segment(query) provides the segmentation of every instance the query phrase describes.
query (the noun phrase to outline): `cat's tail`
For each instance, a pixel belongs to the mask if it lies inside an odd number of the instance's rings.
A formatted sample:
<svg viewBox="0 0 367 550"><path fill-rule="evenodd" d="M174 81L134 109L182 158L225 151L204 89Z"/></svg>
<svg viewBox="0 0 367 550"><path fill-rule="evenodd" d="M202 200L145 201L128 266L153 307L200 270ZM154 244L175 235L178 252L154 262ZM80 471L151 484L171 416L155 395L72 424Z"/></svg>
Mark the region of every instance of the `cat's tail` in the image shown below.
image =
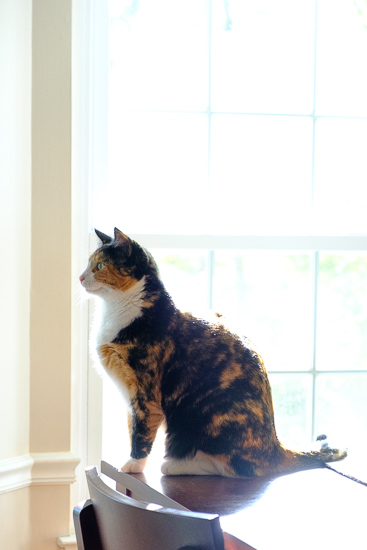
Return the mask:
<svg viewBox="0 0 367 550"><path fill-rule="evenodd" d="M320 450L307 452L301 452L286 450L284 450L284 459L279 466L279 471L296 471L324 467L326 463L339 461L344 459L347 455L347 449L339 449L331 448L328 443L325 435L321 435L317 437L317 441L321 441L321 446Z"/></svg>

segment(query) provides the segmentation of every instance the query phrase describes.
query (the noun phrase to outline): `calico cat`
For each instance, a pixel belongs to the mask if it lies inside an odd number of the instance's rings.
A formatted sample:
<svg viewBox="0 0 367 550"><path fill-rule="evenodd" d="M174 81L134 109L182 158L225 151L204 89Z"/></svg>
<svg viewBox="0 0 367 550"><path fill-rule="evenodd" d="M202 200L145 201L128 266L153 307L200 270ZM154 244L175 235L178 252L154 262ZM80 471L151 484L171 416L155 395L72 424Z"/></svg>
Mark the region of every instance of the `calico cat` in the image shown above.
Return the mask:
<svg viewBox="0 0 367 550"><path fill-rule="evenodd" d="M131 442L131 457L121 469L127 472L142 472L159 427L163 421L166 429L166 459L162 466L162 473L171 475L192 474L213 474L233 477L252 476L321 467L327 462L343 459L347 453L342 450L332 449L324 442L320 451L298 452L287 450L279 441L276 434L271 389L262 359L247 340L243 340L225 328L220 322L212 324L176 309L160 278L158 268L151 254L137 243L115 228L114 239L96 230L102 245L91 255L87 268L79 278L85 290L101 299L101 322L97 334L97 350L101 364L127 398L129 405L128 419Z"/></svg>

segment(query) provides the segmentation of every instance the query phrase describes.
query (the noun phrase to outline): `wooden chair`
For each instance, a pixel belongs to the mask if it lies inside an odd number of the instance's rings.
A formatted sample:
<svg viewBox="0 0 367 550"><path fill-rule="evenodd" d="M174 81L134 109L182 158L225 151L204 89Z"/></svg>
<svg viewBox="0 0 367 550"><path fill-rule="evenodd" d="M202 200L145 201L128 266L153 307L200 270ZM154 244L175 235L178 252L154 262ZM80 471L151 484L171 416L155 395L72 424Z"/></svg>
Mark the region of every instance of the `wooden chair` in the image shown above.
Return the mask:
<svg viewBox="0 0 367 550"><path fill-rule="evenodd" d="M74 521L78 546L78 550L224 550L223 535L217 515L197 513L179 509L176 502L176 509L164 507L160 504L143 502L130 497L112 489L102 481L98 474L97 467L86 469L87 480L91 499L74 508ZM129 476L130 480L139 481ZM133 490L135 495L136 486Z"/></svg>

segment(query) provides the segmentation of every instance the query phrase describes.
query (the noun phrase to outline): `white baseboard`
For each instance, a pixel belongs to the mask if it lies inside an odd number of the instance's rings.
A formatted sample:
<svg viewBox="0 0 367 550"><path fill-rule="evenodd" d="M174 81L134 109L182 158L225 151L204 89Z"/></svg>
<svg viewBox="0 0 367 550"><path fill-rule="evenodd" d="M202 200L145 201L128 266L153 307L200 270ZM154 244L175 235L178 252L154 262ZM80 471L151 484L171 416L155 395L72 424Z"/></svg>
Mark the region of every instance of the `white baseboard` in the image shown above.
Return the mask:
<svg viewBox="0 0 367 550"><path fill-rule="evenodd" d="M0 494L33 485L41 485L70 484L75 481L75 470L79 462L79 458L72 453L67 452L65 453L62 452L58 453L40 453L28 454L1 460L0 461Z"/></svg>

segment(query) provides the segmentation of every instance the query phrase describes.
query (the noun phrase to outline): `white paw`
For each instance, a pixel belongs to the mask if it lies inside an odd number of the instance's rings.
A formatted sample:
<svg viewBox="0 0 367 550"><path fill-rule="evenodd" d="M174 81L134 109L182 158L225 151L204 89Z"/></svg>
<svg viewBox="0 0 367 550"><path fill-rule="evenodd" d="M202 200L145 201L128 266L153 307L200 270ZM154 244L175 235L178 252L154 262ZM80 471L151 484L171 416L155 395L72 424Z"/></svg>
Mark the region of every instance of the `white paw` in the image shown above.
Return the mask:
<svg viewBox="0 0 367 550"><path fill-rule="evenodd" d="M169 459L165 461L164 461L161 466L161 472L165 475L178 475L182 474L182 463L180 469L180 463L184 462L174 459Z"/></svg>
<svg viewBox="0 0 367 550"><path fill-rule="evenodd" d="M139 473L143 472L147 459L148 458L137 459L131 458L122 466L121 470L124 472L129 473Z"/></svg>
<svg viewBox="0 0 367 550"><path fill-rule="evenodd" d="M166 475L227 475L224 464L219 461L215 458L200 451L199 450L193 458L177 459L171 458L162 463L161 469L162 473Z"/></svg>

